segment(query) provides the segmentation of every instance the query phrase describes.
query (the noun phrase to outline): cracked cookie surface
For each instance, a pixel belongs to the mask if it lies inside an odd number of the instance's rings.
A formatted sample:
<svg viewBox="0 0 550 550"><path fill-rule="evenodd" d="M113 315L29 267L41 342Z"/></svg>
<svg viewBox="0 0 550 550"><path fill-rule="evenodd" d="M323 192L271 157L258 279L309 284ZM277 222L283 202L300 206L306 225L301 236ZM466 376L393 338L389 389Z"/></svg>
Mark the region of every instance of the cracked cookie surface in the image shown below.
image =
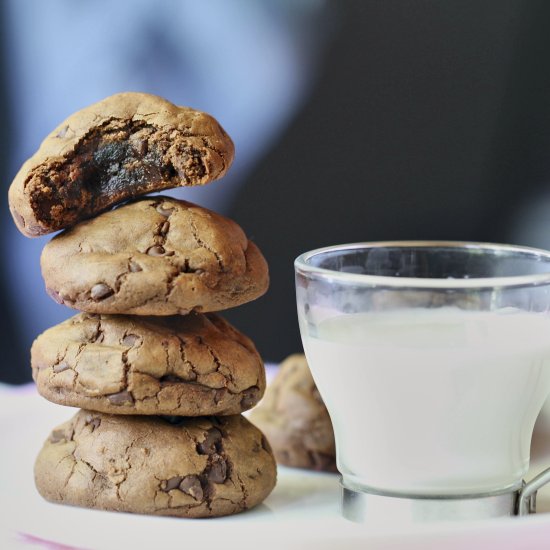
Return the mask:
<svg viewBox="0 0 550 550"><path fill-rule="evenodd" d="M44 248L41 259L42 272L48 293L58 302L78 310L95 313L150 315L186 314L192 311L204 312L224 310L253 300L265 293L269 284L267 264L257 247L249 241L240 227L230 219L185 201L160 196L135 201L81 223L53 238Z"/></svg>
<svg viewBox="0 0 550 550"><path fill-rule="evenodd" d="M280 366L277 375L267 388L264 399L251 413L250 420L265 433L271 444L277 461L287 466L335 472L336 467L334 434L330 417L315 384L304 355L296 354L288 357Z"/></svg>
<svg viewBox="0 0 550 550"><path fill-rule="evenodd" d="M185 418L173 418L111 415L81 410L68 422L53 430L38 456L35 465L35 483L40 494L49 501L91 508L144 514L163 515L197 518L229 515L249 509L263 501L276 484L276 465L270 448L262 433L242 416Z"/></svg>
<svg viewBox="0 0 550 550"><path fill-rule="evenodd" d="M47 330L35 340L31 350L33 377L42 396L55 403L114 414L175 415L185 416L228 415L239 414L255 405L263 395L265 388L265 373L262 361L252 342L223 319L215 314L191 314L186 316L152 317L88 314L81 313L62 323Z"/></svg>
<svg viewBox="0 0 550 550"><path fill-rule="evenodd" d="M234 157L234 147L230 138L216 120L207 114L187 107L179 107L158 96L141 93L121 93L107 98L72 115L63 122L45 139L36 153L22 165L9 190L10 211L21 233L31 237L42 235L68 227L133 197L173 187L202 185L222 177L227 171Z"/></svg>

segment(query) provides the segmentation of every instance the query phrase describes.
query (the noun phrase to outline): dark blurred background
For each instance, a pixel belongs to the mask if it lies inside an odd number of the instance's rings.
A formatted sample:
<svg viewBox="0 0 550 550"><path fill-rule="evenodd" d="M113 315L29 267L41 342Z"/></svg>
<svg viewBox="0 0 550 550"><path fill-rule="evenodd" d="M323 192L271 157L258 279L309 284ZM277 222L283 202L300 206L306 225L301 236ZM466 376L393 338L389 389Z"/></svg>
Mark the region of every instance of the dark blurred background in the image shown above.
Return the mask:
<svg viewBox="0 0 550 550"><path fill-rule="evenodd" d="M301 348L294 305L293 259L304 250L337 243L393 239L441 239L507 242L550 248L550 45L550 3L542 0L370 0L230 0L134 0L130 1L6 0L0 4L0 164L5 198L10 181L22 162L35 151L43 137L70 113L115 92L129 90L149 91L214 114L235 140L238 157L228 177L203 189L177 190L170 193L232 216L261 248L270 265L272 282L270 292L258 301L227 312L225 316L254 340L266 361L278 361ZM52 302L45 294L39 271L39 253L48 238L28 240L15 231L4 200L2 204L3 252L0 256L1 344L0 380L18 383L29 379L28 350L36 334L75 313Z"/></svg>

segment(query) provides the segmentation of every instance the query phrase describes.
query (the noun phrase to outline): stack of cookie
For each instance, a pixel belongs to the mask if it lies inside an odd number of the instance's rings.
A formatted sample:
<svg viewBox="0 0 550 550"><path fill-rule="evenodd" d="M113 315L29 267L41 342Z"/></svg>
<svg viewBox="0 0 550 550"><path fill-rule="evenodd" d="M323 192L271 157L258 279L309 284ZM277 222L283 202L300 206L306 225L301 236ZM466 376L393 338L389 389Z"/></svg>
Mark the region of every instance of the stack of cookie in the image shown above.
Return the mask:
<svg viewBox="0 0 550 550"><path fill-rule="evenodd" d="M252 342L215 313L257 298L268 289L267 265L261 254L233 221L185 201L159 196L136 199L139 195L175 186L204 184L224 176L233 158L233 143L216 121L207 115L146 94L118 94L72 115L47 137L36 154L24 164L10 188L10 208L19 230L31 237L65 229L43 249L41 263L47 291L57 301L82 312L38 336L31 350L33 375L40 393L52 402L82 408L72 420L52 431L35 464L35 478L39 492L50 501L110 510L191 517L219 516L239 512L260 503L275 486L276 470L273 454L263 434L239 414L257 404L265 389L265 368Z"/></svg>

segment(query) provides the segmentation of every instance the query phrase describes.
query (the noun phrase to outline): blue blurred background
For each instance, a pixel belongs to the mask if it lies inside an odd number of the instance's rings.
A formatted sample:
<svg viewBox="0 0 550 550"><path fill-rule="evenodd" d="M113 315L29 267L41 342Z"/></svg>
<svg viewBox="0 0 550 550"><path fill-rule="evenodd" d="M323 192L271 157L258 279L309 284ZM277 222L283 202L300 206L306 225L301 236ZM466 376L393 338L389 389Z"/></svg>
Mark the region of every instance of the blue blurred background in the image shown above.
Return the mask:
<svg viewBox="0 0 550 550"><path fill-rule="evenodd" d="M0 365L0 380L17 383L30 379L29 350L35 335L76 312L55 304L45 293L39 270L39 253L49 237L30 240L17 233L7 210L7 189L20 164L35 151L43 138L70 113L113 93L130 90L157 93L178 104L191 106L214 114L235 141L237 157L228 177L207 187L169 192L233 217L260 247L269 261L273 283L266 297L226 313L226 317L255 341L265 360L276 361L301 348L295 316L292 261L301 251L340 242L387 239L447 239L510 242L550 248L550 32L550 3L539 0L461 0L442 2L423 0L345 0L115 0L4 0L0 6L0 167L5 189L1 221L3 253L0 257L0 341L5 359Z"/></svg>

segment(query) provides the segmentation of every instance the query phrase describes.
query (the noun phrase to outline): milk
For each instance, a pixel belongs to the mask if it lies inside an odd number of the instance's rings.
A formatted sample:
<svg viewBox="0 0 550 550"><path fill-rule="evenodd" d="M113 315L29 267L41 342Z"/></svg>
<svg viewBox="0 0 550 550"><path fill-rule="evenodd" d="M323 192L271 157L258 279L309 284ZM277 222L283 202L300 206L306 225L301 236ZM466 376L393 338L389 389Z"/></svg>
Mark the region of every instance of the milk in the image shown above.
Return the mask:
<svg viewBox="0 0 550 550"><path fill-rule="evenodd" d="M373 313L341 315L323 320L316 326L301 326L305 351L316 382L331 415L336 435L338 466L346 484L357 484L384 491L417 495L450 495L489 492L517 485L527 471L531 436L536 417L550 389L550 319L544 315L510 310L498 312L467 311L449 307Z"/></svg>

